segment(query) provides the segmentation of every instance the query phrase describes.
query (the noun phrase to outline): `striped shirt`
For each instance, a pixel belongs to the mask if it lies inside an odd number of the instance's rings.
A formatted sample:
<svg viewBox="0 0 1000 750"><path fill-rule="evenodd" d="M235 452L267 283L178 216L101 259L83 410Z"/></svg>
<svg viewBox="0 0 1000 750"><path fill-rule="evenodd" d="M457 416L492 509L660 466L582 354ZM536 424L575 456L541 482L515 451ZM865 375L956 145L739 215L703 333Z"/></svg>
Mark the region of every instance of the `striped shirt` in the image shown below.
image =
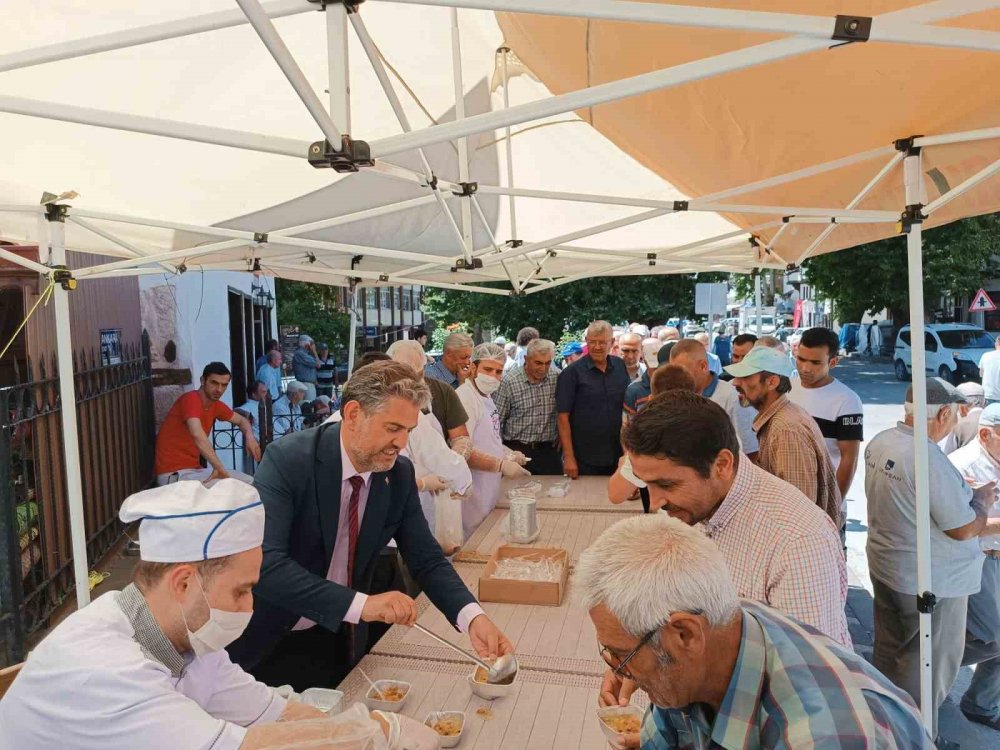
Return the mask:
<svg viewBox="0 0 1000 750"><path fill-rule="evenodd" d="M679 710L650 706L644 718L641 733L642 750L776 749L797 748L867 748L883 750L932 749L933 744L909 695L894 686L860 656L769 608L744 601L742 612L742 638L738 658L726 693L716 715L710 719L710 709L704 704L693 704Z"/></svg>
<svg viewBox="0 0 1000 750"><path fill-rule="evenodd" d="M526 443L543 442L554 442L558 436L555 394L558 374L551 369L547 370L544 380L536 384L529 380L522 367L518 366L509 371L504 377L494 399L502 427L502 439Z"/></svg>
<svg viewBox="0 0 1000 750"><path fill-rule="evenodd" d="M791 402L786 395L781 395L775 402L760 412L753 424L759 443L757 462L761 468L795 486L829 515L839 531L846 521L842 500L833 464L822 435L812 416L799 406Z"/></svg>
<svg viewBox="0 0 1000 750"><path fill-rule="evenodd" d="M850 647L851 642L844 610L848 587L845 561L837 530L829 518L796 488L757 467L747 457L741 457L732 486L721 504L702 527L723 552L739 596L768 604L782 612L814 627L840 643Z"/></svg>

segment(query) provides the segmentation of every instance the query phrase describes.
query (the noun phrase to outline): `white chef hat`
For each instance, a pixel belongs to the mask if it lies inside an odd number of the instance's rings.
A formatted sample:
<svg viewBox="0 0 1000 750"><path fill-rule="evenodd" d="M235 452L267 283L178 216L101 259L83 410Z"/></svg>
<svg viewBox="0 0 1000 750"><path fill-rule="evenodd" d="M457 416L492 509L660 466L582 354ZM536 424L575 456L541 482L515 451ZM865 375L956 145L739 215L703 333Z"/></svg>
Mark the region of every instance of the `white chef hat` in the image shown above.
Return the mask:
<svg viewBox="0 0 1000 750"><path fill-rule="evenodd" d="M262 545L265 514L259 495L254 487L241 481L229 478L218 481L210 488L197 481L182 481L133 494L125 500L120 511L120 519L126 523L140 521L139 533L140 555L143 561L166 563L191 562L224 557L252 549Z"/></svg>

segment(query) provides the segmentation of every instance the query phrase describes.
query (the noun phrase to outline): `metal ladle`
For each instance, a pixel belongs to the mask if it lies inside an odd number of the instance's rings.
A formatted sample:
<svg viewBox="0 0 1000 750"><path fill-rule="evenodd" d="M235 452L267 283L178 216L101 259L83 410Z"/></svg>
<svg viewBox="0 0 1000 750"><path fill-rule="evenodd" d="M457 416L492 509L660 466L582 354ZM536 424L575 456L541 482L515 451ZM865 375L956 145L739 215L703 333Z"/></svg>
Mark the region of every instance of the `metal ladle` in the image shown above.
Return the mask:
<svg viewBox="0 0 1000 750"><path fill-rule="evenodd" d="M413 627L417 629L447 647L455 651L487 670L487 684L509 684L520 667L514 654L507 654L500 657L491 665L474 655L467 652L458 646L439 636L420 624L414 622Z"/></svg>

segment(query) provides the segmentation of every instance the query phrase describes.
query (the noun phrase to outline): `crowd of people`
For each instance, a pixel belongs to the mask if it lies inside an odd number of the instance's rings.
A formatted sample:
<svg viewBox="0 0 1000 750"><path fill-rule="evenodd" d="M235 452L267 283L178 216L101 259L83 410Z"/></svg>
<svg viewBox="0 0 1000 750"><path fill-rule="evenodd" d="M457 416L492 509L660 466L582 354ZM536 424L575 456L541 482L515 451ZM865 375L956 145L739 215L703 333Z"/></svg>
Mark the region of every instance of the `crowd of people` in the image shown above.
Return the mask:
<svg viewBox="0 0 1000 750"><path fill-rule="evenodd" d="M575 574L608 665L601 691L601 705L625 705L638 688L654 703L638 733L623 745L649 749L721 747L930 747L919 713L919 613L932 611L934 708L948 694L961 664L979 664L960 709L972 720L1000 729L1000 542L1000 521L987 518L1000 474L1000 409L978 385L927 380L927 413L916 414L910 390L900 424L870 439L865 452L861 398L831 372L839 362L839 336L824 327L805 330L789 352L778 339L746 333L727 336L725 348L667 326L615 326L597 319L579 340L558 346L527 326L511 341L477 343L464 331L447 335L439 359L427 357L425 334L361 356L336 405L322 391L327 349L303 335L293 361L295 379L281 388L281 353L275 348L263 355L245 405L234 412L221 401L230 373L218 362L205 367L200 388L181 397L171 410L157 440L157 488L128 498L121 519L140 522L141 560L132 586L71 617L36 652L0 712L22 747L44 747L54 718L38 695L54 674L103 675L111 701L97 715L133 707L135 731L166 730L169 701L186 701L192 747L259 747L246 742L267 733L290 737L311 720L262 686L335 687L389 626L416 621L415 595L422 590L483 657L495 658L515 648L459 579L449 559L498 504L504 480L541 475L606 477L609 503L636 503L636 515L609 528L581 558ZM862 458L869 513L868 559L875 592L875 640L873 664L855 655L847 622L846 498ZM929 438L933 604L916 585L917 514L913 427L924 420ZM293 418L308 401L327 408L316 428L291 430L260 455L259 427L247 416L261 400L272 400L274 414ZM260 464L253 478L225 469L208 440L215 419L232 422ZM356 720L402 746L422 747L422 726L372 712ZM89 639L124 651L109 669L96 654L78 661L71 644ZM76 731L74 747L119 747L100 743L114 730L95 721Z"/></svg>

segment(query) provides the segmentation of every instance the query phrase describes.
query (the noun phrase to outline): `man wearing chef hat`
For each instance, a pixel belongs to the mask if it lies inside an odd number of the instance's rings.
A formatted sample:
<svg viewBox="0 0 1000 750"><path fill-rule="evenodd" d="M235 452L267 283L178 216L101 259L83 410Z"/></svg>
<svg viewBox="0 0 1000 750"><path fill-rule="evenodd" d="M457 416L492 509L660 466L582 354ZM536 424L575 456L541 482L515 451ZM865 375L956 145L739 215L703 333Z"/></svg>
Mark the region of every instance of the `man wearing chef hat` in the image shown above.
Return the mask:
<svg viewBox="0 0 1000 750"><path fill-rule="evenodd" d="M259 578L265 512L255 488L237 480L223 479L210 488L190 480L134 494L124 502L119 516L124 523L139 521L140 558L131 584L122 591L105 594L61 623L33 652L0 705L0 747L4 750L46 750L50 748L81 750L256 750L318 740L317 750L336 737L368 735L372 747L400 746L437 747L434 732L403 717L369 714L358 706L333 726L317 709L286 700L231 662L224 648L242 633L250 619L253 606L252 588Z"/></svg>

